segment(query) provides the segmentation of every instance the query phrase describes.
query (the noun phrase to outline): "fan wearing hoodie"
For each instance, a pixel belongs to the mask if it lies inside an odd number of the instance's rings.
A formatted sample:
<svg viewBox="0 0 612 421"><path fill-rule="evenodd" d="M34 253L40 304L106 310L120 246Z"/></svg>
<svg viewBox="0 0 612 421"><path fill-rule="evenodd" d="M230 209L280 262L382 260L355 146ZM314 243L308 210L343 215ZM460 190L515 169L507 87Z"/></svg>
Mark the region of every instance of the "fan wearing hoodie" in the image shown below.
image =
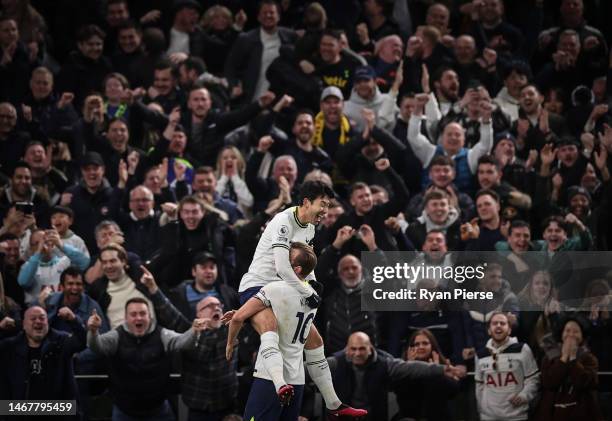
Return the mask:
<svg viewBox="0 0 612 421"><path fill-rule="evenodd" d="M349 101L345 102L344 107L344 113L354 125L354 128L360 131L364 130L366 123L361 114L361 110L365 108L373 110L376 115L376 125L380 128L387 130L392 130L395 124L399 109L396 104L397 94L397 89L392 89L389 93L385 94L381 93L376 83L376 72L371 66L362 66L355 69L354 84Z"/></svg>
<svg viewBox="0 0 612 421"><path fill-rule="evenodd" d="M425 195L425 204L424 209L420 217L413 223L407 227L406 234L417 249L421 249L425 241L427 233L432 230L440 230L445 234L449 250L458 250L461 248L460 235L460 227L459 212L455 206L451 205L449 196L445 191L437 190L432 190Z"/></svg>
<svg viewBox="0 0 612 421"><path fill-rule="evenodd" d="M102 335L98 333L102 320L95 310L88 320L87 342L90 350L109 359L110 389L113 396L113 419L131 419L130 417L142 419L174 420L167 398L170 384L171 354L194 346L197 332L203 331L204 325L201 319L194 320L193 327L182 334L160 327L151 316L148 301L138 296L127 300L125 307L125 322L116 328Z"/></svg>
<svg viewBox="0 0 612 421"><path fill-rule="evenodd" d="M505 313L497 312L492 315L489 321L488 328L489 339L484 350L477 355L475 364L476 398L481 421L496 420L508 420L515 421L528 419L529 402L536 398L540 381L538 366L528 345L520 342L514 337L510 337L511 329L508 317Z"/></svg>

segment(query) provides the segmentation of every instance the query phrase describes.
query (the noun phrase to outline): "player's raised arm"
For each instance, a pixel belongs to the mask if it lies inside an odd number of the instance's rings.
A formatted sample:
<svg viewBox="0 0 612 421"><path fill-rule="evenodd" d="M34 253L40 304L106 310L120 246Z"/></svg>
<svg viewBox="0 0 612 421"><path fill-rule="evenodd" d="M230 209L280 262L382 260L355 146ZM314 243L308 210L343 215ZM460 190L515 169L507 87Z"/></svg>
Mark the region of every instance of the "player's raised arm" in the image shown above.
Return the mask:
<svg viewBox="0 0 612 421"><path fill-rule="evenodd" d="M227 312L223 317L225 324L229 324L229 328L226 349L226 357L228 361L231 361L232 356L237 337L245 321L255 314L263 310L266 306L260 299L253 297L246 302L242 307L236 311Z"/></svg>

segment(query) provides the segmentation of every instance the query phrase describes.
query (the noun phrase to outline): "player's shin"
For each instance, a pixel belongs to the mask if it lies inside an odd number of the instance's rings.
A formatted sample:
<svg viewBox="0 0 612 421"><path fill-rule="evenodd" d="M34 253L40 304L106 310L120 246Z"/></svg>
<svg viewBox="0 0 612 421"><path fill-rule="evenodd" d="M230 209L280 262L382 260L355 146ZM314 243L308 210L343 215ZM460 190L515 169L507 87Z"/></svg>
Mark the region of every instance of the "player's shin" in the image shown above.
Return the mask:
<svg viewBox="0 0 612 421"><path fill-rule="evenodd" d="M341 405L341 401L336 394L333 385L331 373L324 352L324 346L313 349L304 349L305 354L306 364L309 375L321 393L326 405L327 409L336 409Z"/></svg>
<svg viewBox="0 0 612 421"><path fill-rule="evenodd" d="M263 364L272 380L277 391L286 384L283 373L283 359L279 349L279 337L277 333L269 331L263 333L260 337L261 342L260 349Z"/></svg>

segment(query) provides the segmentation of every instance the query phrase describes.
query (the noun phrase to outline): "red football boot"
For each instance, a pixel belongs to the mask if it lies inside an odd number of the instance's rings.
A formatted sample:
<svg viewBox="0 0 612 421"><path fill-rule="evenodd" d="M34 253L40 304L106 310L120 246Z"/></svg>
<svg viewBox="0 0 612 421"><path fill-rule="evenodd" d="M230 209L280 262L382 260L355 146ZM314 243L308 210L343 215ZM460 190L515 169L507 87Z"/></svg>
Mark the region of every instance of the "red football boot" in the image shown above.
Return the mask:
<svg viewBox="0 0 612 421"><path fill-rule="evenodd" d="M367 416L368 412L367 410L353 408L345 404L341 404L337 409L333 410L327 410L327 416L328 420L357 419L362 419Z"/></svg>

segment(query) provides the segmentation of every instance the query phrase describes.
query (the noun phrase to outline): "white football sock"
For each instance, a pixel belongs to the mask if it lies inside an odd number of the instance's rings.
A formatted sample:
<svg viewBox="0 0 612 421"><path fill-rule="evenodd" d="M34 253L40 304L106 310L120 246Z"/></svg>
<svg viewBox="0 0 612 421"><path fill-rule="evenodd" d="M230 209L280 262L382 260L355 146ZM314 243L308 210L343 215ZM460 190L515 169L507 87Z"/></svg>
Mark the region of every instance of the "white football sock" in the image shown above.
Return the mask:
<svg viewBox="0 0 612 421"><path fill-rule="evenodd" d="M310 350L304 349L307 369L310 376L313 381L318 388L325 402L327 409L333 410L338 408L342 404L336 393L333 384L331 374L327 360L324 354L324 347L322 346Z"/></svg>
<svg viewBox="0 0 612 421"><path fill-rule="evenodd" d="M277 333L272 331L264 332L260 337L261 344L260 345L260 353L262 358L262 362L268 374L271 378L277 391L283 386L287 384L284 379L283 369L284 367L282 355L279 349L279 337Z"/></svg>

